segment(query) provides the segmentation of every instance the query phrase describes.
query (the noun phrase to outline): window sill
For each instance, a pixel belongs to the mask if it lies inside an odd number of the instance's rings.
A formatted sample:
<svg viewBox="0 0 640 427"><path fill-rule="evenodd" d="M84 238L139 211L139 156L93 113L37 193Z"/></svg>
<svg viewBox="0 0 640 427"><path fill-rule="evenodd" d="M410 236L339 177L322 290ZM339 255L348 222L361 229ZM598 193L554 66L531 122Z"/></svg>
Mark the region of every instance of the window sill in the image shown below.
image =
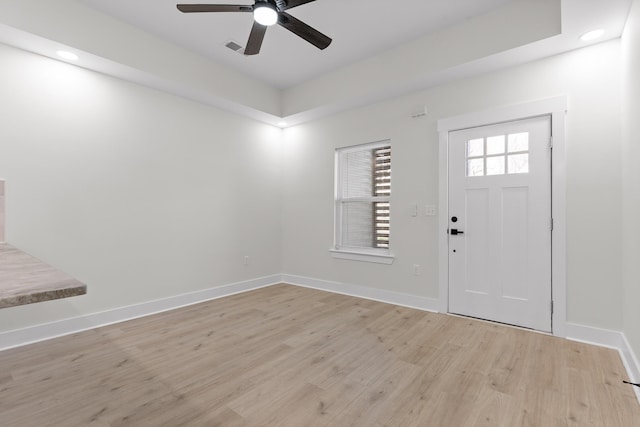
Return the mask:
<svg viewBox="0 0 640 427"><path fill-rule="evenodd" d="M341 259L374 263L385 264L389 265L393 263L395 256L389 253L373 252L339 249L330 249L331 256L334 258Z"/></svg>

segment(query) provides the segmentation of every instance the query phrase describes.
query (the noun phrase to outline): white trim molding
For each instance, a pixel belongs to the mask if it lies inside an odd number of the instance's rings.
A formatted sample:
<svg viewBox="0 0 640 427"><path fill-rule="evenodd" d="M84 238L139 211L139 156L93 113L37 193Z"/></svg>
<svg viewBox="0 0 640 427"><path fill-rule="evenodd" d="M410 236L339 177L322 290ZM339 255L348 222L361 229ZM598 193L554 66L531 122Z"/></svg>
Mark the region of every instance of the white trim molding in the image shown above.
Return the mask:
<svg viewBox="0 0 640 427"><path fill-rule="evenodd" d="M439 144L439 204L440 208L439 219L439 294L438 303L439 311L447 314L449 294L448 237L446 232L448 225L448 157L449 133L453 131L546 115L550 115L552 122L552 214L553 220L552 247L552 298L553 302L552 329L554 335L562 337L566 336L566 194L565 117L568 106L568 99L565 95L556 97L467 114L438 120Z"/></svg>
<svg viewBox="0 0 640 427"><path fill-rule="evenodd" d="M630 381L636 383L640 382L640 363L628 341L625 334L622 332L622 346L619 350L624 365L627 372L629 376ZM635 387L633 388L639 403L640 403L640 387Z"/></svg>
<svg viewBox="0 0 640 427"><path fill-rule="evenodd" d="M179 308L211 300L281 283L281 275L273 275L193 292L169 297L82 316L71 318L11 331L0 333L0 351L88 330Z"/></svg>
<svg viewBox="0 0 640 427"><path fill-rule="evenodd" d="M288 274L283 274L259 278L208 289L87 315L29 327L22 329L0 333L0 351L126 321L236 294L263 288L282 283L381 302L431 312L439 312L440 303L439 299L413 295L363 286ZM564 328L568 339L618 350L630 381L635 382L640 381L640 363L622 332L569 323ZM633 388L640 403L640 390Z"/></svg>
<svg viewBox="0 0 640 427"><path fill-rule="evenodd" d="M282 282L287 284L320 290L345 295L357 297L410 308L433 312L438 312L438 300L431 298L418 296L385 290L358 285L331 281L287 274L282 274Z"/></svg>
<svg viewBox="0 0 640 427"><path fill-rule="evenodd" d="M617 350L619 353L628 376L628 380L632 382L636 382L640 381L640 364L624 333L605 329L570 323L566 323L566 339L613 349ZM640 404L640 388L631 386L634 391Z"/></svg>
<svg viewBox="0 0 640 427"><path fill-rule="evenodd" d="M389 253L376 252L372 251L368 252L363 251L361 252L339 249L330 249L331 256L334 258L367 262L385 264L392 264L394 260L395 256Z"/></svg>

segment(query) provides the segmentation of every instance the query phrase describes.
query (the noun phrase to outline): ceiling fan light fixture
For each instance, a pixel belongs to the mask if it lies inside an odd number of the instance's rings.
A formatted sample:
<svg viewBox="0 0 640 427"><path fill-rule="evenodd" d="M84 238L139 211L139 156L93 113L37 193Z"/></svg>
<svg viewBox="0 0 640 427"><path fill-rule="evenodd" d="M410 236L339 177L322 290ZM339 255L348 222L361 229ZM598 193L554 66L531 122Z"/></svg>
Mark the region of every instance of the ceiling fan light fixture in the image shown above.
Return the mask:
<svg viewBox="0 0 640 427"><path fill-rule="evenodd" d="M183 13L235 12L246 13L251 12L254 19L246 46L242 53L246 56L251 56L259 53L268 27L277 24L321 50L326 48L331 44L332 39L314 28L286 13L290 9L316 0L254 0L254 4L250 5L220 4L178 4L177 9ZM238 44L233 44L236 48L226 45L239 53Z"/></svg>
<svg viewBox="0 0 640 427"><path fill-rule="evenodd" d="M254 20L258 23L265 26L270 26L276 24L278 19L278 15L276 10L274 6L269 3L264 2L266 3L256 4L253 11L254 16Z"/></svg>

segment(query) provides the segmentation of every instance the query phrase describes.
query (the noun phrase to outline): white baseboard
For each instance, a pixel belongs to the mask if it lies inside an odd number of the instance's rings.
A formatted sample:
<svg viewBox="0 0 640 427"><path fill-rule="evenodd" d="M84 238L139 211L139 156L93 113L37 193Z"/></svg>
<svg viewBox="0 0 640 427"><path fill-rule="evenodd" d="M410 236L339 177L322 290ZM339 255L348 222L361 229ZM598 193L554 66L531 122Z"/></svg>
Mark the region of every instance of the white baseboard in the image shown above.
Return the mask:
<svg viewBox="0 0 640 427"><path fill-rule="evenodd" d="M620 351L622 359L626 369L629 376L630 381L636 383L640 382L640 364L636 355L630 345L626 337L626 335L622 334L623 342L623 347ZM634 387L634 391L639 402L640 402L640 387Z"/></svg>
<svg viewBox="0 0 640 427"><path fill-rule="evenodd" d="M351 296L392 304L417 309L434 312L438 312L438 300L433 298L424 297L384 290L358 285L330 281L288 274L282 274L282 280L284 283Z"/></svg>
<svg viewBox="0 0 640 427"><path fill-rule="evenodd" d="M105 311L34 326L16 330L0 333L0 351L62 336L142 317L231 295L265 287L281 282L281 275L274 275L188 293Z"/></svg>
<svg viewBox="0 0 640 427"><path fill-rule="evenodd" d="M287 274L283 274L281 279L284 283L373 300L433 312L439 312L439 299L422 297L362 286ZM618 351L620 355L630 381L635 382L640 381L640 365L623 332L609 330L576 324L566 323L566 338L572 340L614 349ZM640 389L632 386L639 401L640 403Z"/></svg>
<svg viewBox="0 0 640 427"><path fill-rule="evenodd" d="M567 333L566 338L572 340L614 349L618 351L628 375L629 381L634 382L640 381L640 364L624 333L622 332L581 325L577 324L567 323L566 328ZM633 388L640 403L640 387L629 386Z"/></svg>
<svg viewBox="0 0 640 427"><path fill-rule="evenodd" d="M620 332L572 323L567 323L566 328L566 338L575 341L616 349L620 349L623 342L623 334Z"/></svg>
<svg viewBox="0 0 640 427"><path fill-rule="evenodd" d="M417 296L362 286L287 274L282 274L282 282L289 284L367 299L433 312L440 312L438 299ZM640 365L623 332L609 330L576 324L566 323L566 339L582 342L599 346L611 348L618 351L631 382L640 382ZM632 386L639 401L640 403L640 389Z"/></svg>
<svg viewBox="0 0 640 427"><path fill-rule="evenodd" d="M248 291L266 287L283 282L288 284L367 299L432 312L439 312L439 299L418 296L357 285L287 274L269 276L147 302L106 311L34 326L22 329L0 333L0 351L100 327L166 311ZM630 382L640 382L640 365L623 332L609 330L571 323L566 323L566 338L572 340L610 348L618 350L628 375ZM637 397L640 403L640 389L633 387Z"/></svg>

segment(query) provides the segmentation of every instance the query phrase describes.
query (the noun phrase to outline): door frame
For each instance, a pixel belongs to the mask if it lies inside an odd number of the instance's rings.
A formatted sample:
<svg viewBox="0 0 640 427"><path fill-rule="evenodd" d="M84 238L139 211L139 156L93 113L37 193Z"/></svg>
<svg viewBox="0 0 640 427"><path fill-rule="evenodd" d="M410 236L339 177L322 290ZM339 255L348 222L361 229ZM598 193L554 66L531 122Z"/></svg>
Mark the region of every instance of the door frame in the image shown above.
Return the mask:
<svg viewBox="0 0 640 427"><path fill-rule="evenodd" d="M551 195L553 226L551 243L552 259L552 299L553 303L552 324L552 335L566 337L566 187L565 119L568 102L566 95L456 116L438 120L439 144L439 236L439 294L438 303L440 312L449 313L449 280L448 265L449 253L447 229L448 225L448 195L449 133L454 131L545 115L551 116L551 131L553 144L552 159Z"/></svg>

